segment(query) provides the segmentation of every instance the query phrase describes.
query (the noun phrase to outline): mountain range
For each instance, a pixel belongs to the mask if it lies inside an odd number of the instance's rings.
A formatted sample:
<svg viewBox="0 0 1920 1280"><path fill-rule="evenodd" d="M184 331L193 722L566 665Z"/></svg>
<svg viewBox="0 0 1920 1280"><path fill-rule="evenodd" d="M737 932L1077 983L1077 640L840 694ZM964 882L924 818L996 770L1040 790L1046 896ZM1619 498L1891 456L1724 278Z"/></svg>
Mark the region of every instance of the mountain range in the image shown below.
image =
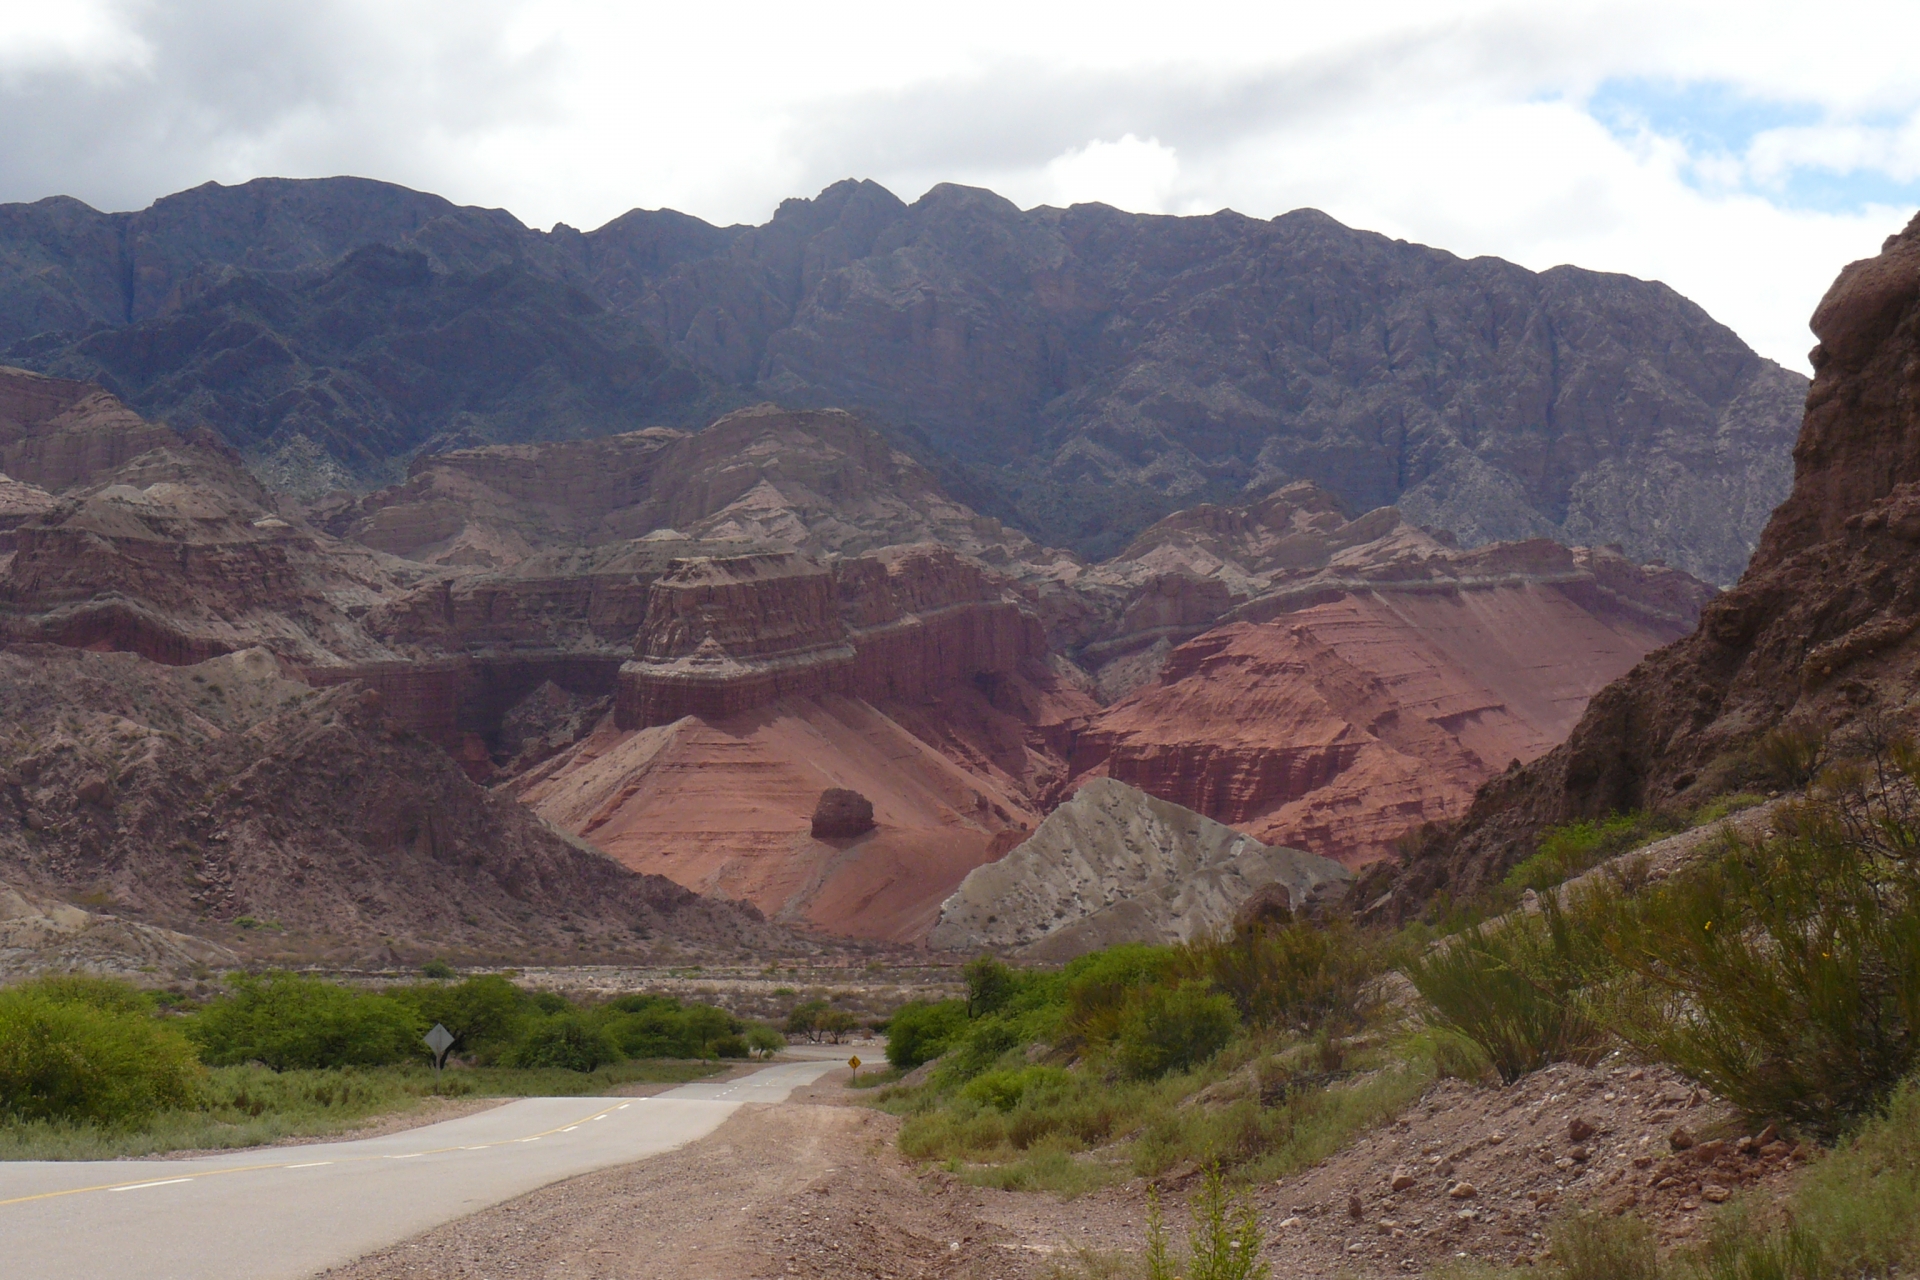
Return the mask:
<svg viewBox="0 0 1920 1280"><path fill-rule="evenodd" d="M1201 503L1248 502L1287 482L1313 481L1356 512L1389 505L1468 546L1545 536L1568 545L1617 545L1635 562L1659 560L1721 585L1737 578L1771 509L1785 494L1805 379L1757 355L1695 305L1661 284L1563 266L1542 273L1353 230L1312 209L1271 218L1144 216L1097 205L1022 210L988 191L942 184L909 205L874 183L848 181L782 205L765 225L717 227L677 212L635 210L592 232L529 229L509 215L366 179L205 184L133 213L102 213L65 196L0 207L0 360L108 388L145 416L213 430L274 486L312 498L338 488L358 493L403 479L412 459L463 446L586 438L653 426L691 428L751 402L852 409L932 471L954 498L1047 544L1105 559L1160 517Z"/></svg>

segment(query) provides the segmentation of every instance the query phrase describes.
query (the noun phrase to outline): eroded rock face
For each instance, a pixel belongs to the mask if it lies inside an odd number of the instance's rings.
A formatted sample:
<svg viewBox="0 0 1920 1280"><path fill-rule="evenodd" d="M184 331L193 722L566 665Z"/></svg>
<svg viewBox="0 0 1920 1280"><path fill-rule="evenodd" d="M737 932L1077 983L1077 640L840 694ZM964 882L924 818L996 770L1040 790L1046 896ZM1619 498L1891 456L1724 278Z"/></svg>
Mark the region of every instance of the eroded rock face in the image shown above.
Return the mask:
<svg viewBox="0 0 1920 1280"><path fill-rule="evenodd" d="M920 698L948 684L1006 673L1046 653L1038 622L1008 597L1001 585L945 547L917 546L835 563L830 569L794 552L681 560L654 584L634 661L621 668L616 716L622 728L644 728L691 715L721 719L782 698L843 694L865 699Z"/></svg>
<svg viewBox="0 0 1920 1280"><path fill-rule="evenodd" d="M18 481L56 493L113 471L145 452L181 444L180 438L168 427L146 421L112 395L89 383L41 376L24 370L0 366L0 470Z"/></svg>
<svg viewBox="0 0 1920 1280"><path fill-rule="evenodd" d="M1814 314L1816 375L1795 453L1794 491L1775 513L1742 580L1704 609L1699 629L1597 694L1566 742L1533 765L1496 780L1480 793L1460 830L1433 845L1375 905L1387 915L1414 910L1438 887L1468 894L1529 852L1540 827L1580 817L1692 799L1740 784L1741 753L1775 726L1837 731L1869 715L1909 723L1913 711L1910 673L1920 656L1920 584L1913 547L1920 534L1920 407L1910 370L1920 350L1920 218L1870 259L1847 266Z"/></svg>
<svg viewBox="0 0 1920 1280"><path fill-rule="evenodd" d="M816 839L853 839L865 834L875 828L873 803L856 791L843 788L830 788L823 792L815 807L811 822L811 835Z"/></svg>
<svg viewBox="0 0 1920 1280"><path fill-rule="evenodd" d="M1340 864L1293 849L1271 847L1193 812L1108 778L1088 781L1006 857L973 871L944 903L927 941L930 948L957 951L991 948L1055 962L1121 942L1179 942L1230 925L1243 902L1274 885L1285 888L1290 905L1302 911L1340 899L1352 877Z"/></svg>
<svg viewBox="0 0 1920 1280"><path fill-rule="evenodd" d="M489 955L643 953L664 938L718 950L790 944L750 911L706 900L665 879L635 875L588 846L554 831L520 806L473 785L442 751L393 722L377 694L355 687L319 692L281 676L273 656L257 648L186 667L163 667L133 655L44 649L0 652L0 696L15 730L15 746L0 785L0 876L25 894L90 895L130 925L208 934L244 954L348 958L386 952L387 944ZM232 925L243 916L279 927L248 932ZM103 792L89 789L106 775L113 781Z"/></svg>

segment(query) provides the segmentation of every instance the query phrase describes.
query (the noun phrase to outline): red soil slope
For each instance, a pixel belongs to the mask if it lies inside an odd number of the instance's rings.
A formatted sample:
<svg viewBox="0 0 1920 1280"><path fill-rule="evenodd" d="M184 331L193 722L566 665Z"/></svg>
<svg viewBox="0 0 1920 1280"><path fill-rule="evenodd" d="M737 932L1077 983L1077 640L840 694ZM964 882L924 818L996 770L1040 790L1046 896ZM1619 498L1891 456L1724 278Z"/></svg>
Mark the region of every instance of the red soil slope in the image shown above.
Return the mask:
<svg viewBox="0 0 1920 1280"><path fill-rule="evenodd" d="M1262 623L1232 623L1174 649L1158 678L1092 719L1075 744L1076 774L1105 774L1249 832L1262 841L1299 848L1357 865L1388 855L1394 838L1413 826L1462 812L1477 786L1515 760L1530 761L1561 741L1593 693L1672 636L1640 614L1594 608L1554 584L1525 583L1480 590L1355 593Z"/></svg>
<svg viewBox="0 0 1920 1280"><path fill-rule="evenodd" d="M752 902L769 915L849 936L907 941L925 936L943 900L973 868L1000 855L1039 821L1035 797L1057 789L1065 774L1035 723L1091 710L1092 703L1038 674L1004 677L992 697L973 684L950 687L926 702L876 704L835 694L785 699L720 719L687 717L656 727L622 731L611 725L512 784L515 793L546 818L579 835L629 867L664 875L698 891ZM873 803L877 829L850 840L818 840L810 835L811 817L822 792L834 786L858 791Z"/></svg>

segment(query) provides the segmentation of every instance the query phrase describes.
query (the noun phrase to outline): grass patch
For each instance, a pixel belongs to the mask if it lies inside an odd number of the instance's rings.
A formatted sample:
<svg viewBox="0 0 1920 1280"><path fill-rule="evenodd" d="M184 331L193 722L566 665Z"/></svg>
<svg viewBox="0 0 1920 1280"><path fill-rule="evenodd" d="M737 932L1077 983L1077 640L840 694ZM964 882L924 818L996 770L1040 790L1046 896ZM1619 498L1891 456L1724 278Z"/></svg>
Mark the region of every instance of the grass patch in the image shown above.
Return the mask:
<svg viewBox="0 0 1920 1280"><path fill-rule="evenodd" d="M114 1126L69 1119L17 1119L0 1125L0 1160L92 1160L134 1157L181 1150L224 1149L260 1145L295 1137L317 1137L348 1130L383 1116L409 1111L436 1097L590 1096L629 1083L680 1083L714 1074L723 1064L692 1061L629 1061L586 1073L557 1069L478 1068L437 1073L422 1065L275 1071L256 1065L221 1067L206 1072L190 1105L161 1110L139 1125Z"/></svg>

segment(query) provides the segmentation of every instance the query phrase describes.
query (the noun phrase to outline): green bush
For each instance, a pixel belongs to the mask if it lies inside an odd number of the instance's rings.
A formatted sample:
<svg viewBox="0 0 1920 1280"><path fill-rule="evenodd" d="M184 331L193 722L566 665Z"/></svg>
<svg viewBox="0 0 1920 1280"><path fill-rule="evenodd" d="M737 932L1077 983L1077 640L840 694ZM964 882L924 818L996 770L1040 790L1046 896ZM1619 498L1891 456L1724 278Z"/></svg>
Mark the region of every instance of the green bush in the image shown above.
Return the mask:
<svg viewBox="0 0 1920 1280"><path fill-rule="evenodd" d="M1065 1007L1061 1026L1068 1036L1094 1046L1103 1046L1117 1037L1125 1010L1139 992L1168 978L1180 964L1180 954L1175 948L1137 944L1125 944L1077 958L1064 967L1061 977Z"/></svg>
<svg viewBox="0 0 1920 1280"><path fill-rule="evenodd" d="M526 993L501 975L482 975L454 984L433 983L393 989L390 995L415 1009L419 1021L428 1027L436 1023L444 1026L455 1038L453 1049L464 1055L476 1055L484 1061L496 1056L518 1036L533 1006Z"/></svg>
<svg viewBox="0 0 1920 1280"><path fill-rule="evenodd" d="M712 1057L723 1059L743 1059L749 1057L749 1045L747 1040L740 1035L728 1034L714 1039L708 1047Z"/></svg>
<svg viewBox="0 0 1920 1280"><path fill-rule="evenodd" d="M1592 907L1575 919L1548 899L1539 915L1519 915L1499 924L1471 927L1406 964L1405 972L1425 1002L1431 1025L1463 1036L1484 1052L1494 1069L1507 1084L1554 1061L1596 1062L1604 1050L1608 1033L1586 1009L1580 993L1608 970L1600 941L1588 926Z"/></svg>
<svg viewBox="0 0 1920 1280"><path fill-rule="evenodd" d="M1133 1079L1154 1079L1176 1070L1186 1070L1213 1057L1232 1038L1239 1020L1231 999L1209 991L1203 983L1188 981L1177 985L1148 987L1131 1000L1123 1013L1115 1043L1115 1058L1121 1070Z"/></svg>
<svg viewBox="0 0 1920 1280"><path fill-rule="evenodd" d="M238 975L230 979L231 992L210 1002L190 1023L189 1036L199 1045L202 1059L213 1066L257 1061L275 1070L384 1065L427 1056L421 1037L427 1028L420 1011L399 997L360 991L284 972L264 976Z"/></svg>
<svg viewBox="0 0 1920 1280"><path fill-rule="evenodd" d="M766 1057L777 1053L788 1045L785 1036L773 1028L763 1025L755 1025L747 1029L746 1042L750 1052Z"/></svg>
<svg viewBox="0 0 1920 1280"><path fill-rule="evenodd" d="M1277 927L1244 929L1193 943L1182 952L1181 970L1190 976L1205 980L1232 999L1242 1019L1252 1025L1316 1030L1326 1025L1341 1033L1356 1028L1368 1015L1370 983L1385 968L1377 947L1364 940L1352 926L1341 921L1322 926L1300 920Z"/></svg>
<svg viewBox="0 0 1920 1280"><path fill-rule="evenodd" d="M1557 1222L1551 1233L1554 1257L1563 1280L1661 1280L1662 1272L1653 1231L1643 1222L1633 1217L1618 1217L1597 1213L1576 1213Z"/></svg>
<svg viewBox="0 0 1920 1280"><path fill-rule="evenodd" d="M941 1055L949 1043L965 1030L967 1023L966 1005L958 999L938 1002L909 1002L896 1011L889 1023L886 1056L891 1066L904 1070L910 1069Z"/></svg>
<svg viewBox="0 0 1920 1280"><path fill-rule="evenodd" d="M507 1055L507 1065L519 1068L558 1068L581 1072L593 1071L602 1065L622 1060L621 1049L607 1030L582 1013L571 1011L549 1015L531 1026Z"/></svg>
<svg viewBox="0 0 1920 1280"><path fill-rule="evenodd" d="M1509 892L1546 891L1608 859L1675 830L1680 825L1663 816L1641 811L1590 821L1578 821L1542 832L1536 853L1510 869L1503 883Z"/></svg>
<svg viewBox="0 0 1920 1280"><path fill-rule="evenodd" d="M1920 833L1911 813L1888 810L1887 801L1864 792L1795 805L1776 815L1777 837L1753 842L1730 838L1718 857L1618 905L1607 942L1618 961L1646 983L1639 999L1623 1008L1616 1027L1628 1039L1663 1058L1753 1115L1782 1118L1826 1138L1882 1105L1900 1080L1920 1066L1920 864L1912 852Z"/></svg>
<svg viewBox="0 0 1920 1280"><path fill-rule="evenodd" d="M1014 971L992 956L983 954L968 963L963 970L967 994L966 1003L968 1016L976 1018L998 1012L1012 999L1017 989L1018 980Z"/></svg>
<svg viewBox="0 0 1920 1280"><path fill-rule="evenodd" d="M161 1109L183 1105L191 1098L199 1072L192 1048L176 1031L155 1020L132 989L96 980L54 979L0 992L0 1111L13 1120L56 1120L116 1126L139 1125Z"/></svg>
<svg viewBox="0 0 1920 1280"><path fill-rule="evenodd" d="M961 1089L960 1096L983 1106L990 1106L1001 1112L1011 1112L1025 1098L1044 1090L1059 1091L1072 1089L1073 1076L1059 1068L1036 1065L1018 1069L993 1071L977 1076Z"/></svg>
<svg viewBox="0 0 1920 1280"><path fill-rule="evenodd" d="M1227 1195L1218 1165L1209 1167L1200 1194L1192 1199L1185 1265L1176 1269L1160 1214L1157 1193L1149 1192L1146 1264L1148 1280L1265 1280L1272 1272L1260 1256L1265 1243L1254 1206Z"/></svg>

